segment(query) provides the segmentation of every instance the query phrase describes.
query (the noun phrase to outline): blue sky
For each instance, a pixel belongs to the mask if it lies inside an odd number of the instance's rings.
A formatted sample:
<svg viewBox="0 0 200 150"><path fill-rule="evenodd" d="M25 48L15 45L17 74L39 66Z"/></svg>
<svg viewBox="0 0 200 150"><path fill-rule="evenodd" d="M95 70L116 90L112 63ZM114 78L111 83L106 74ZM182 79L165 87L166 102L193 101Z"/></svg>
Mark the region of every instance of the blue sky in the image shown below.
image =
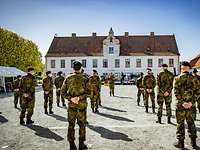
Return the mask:
<svg viewBox="0 0 200 150"><path fill-rule="evenodd" d="M140 35L149 34L152 30L156 34L175 34L181 55L181 60L189 60L191 59L200 53L200 0L122 0L31 0L0 0L0 26L17 33L26 38L35 42L44 56L46 53L56 32L60 36L71 36L72 31L80 35L90 36L92 32L97 32L97 35L107 35L110 27L112 27L116 35L123 35L126 30L132 35Z"/></svg>

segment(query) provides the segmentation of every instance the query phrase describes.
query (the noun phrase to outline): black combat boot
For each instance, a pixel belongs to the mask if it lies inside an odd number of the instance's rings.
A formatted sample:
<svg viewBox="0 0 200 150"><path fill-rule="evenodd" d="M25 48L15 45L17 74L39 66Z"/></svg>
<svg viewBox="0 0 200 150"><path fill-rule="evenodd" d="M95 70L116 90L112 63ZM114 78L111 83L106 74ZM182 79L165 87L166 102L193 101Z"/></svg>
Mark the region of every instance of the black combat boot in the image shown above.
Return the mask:
<svg viewBox="0 0 200 150"><path fill-rule="evenodd" d="M22 125L26 124L25 123L23 118L20 118L20 124Z"/></svg>
<svg viewBox="0 0 200 150"><path fill-rule="evenodd" d="M54 112L53 113L52 109L49 109L49 114L53 114Z"/></svg>
<svg viewBox="0 0 200 150"><path fill-rule="evenodd" d="M183 150L184 148L184 140L178 140L175 144L174 142L174 146L177 148L179 148Z"/></svg>
<svg viewBox="0 0 200 150"><path fill-rule="evenodd" d="M155 108L153 106L152 109L153 113L155 113Z"/></svg>
<svg viewBox="0 0 200 150"><path fill-rule="evenodd" d="M87 150L88 149L86 145L85 146L84 141L79 141L79 150Z"/></svg>
<svg viewBox="0 0 200 150"><path fill-rule="evenodd" d="M77 148L74 142L75 141L71 142L70 143L70 150L77 150Z"/></svg>
<svg viewBox="0 0 200 150"><path fill-rule="evenodd" d="M168 124L171 124L171 117L168 117Z"/></svg>
<svg viewBox="0 0 200 150"><path fill-rule="evenodd" d="M139 103L140 103L138 99L137 102L137 106L141 106L140 105Z"/></svg>
<svg viewBox="0 0 200 150"><path fill-rule="evenodd" d="M34 122L35 121L31 120L31 118L27 118L26 124L28 125L29 124L33 124Z"/></svg>
<svg viewBox="0 0 200 150"><path fill-rule="evenodd" d="M66 107L66 105L67 104L63 103L63 107Z"/></svg>
<svg viewBox="0 0 200 150"><path fill-rule="evenodd" d="M60 107L59 103L57 103L57 107Z"/></svg>
<svg viewBox="0 0 200 150"><path fill-rule="evenodd" d="M158 121L157 119L156 123L160 123L161 125L161 117L158 117Z"/></svg>
<svg viewBox="0 0 200 150"><path fill-rule="evenodd" d="M95 109L95 113L99 113L98 109Z"/></svg>
<svg viewBox="0 0 200 150"><path fill-rule="evenodd" d="M93 107L92 110L93 114L95 111Z"/></svg>
<svg viewBox="0 0 200 150"><path fill-rule="evenodd" d="M45 108L45 114L48 114L47 108Z"/></svg>
<svg viewBox="0 0 200 150"><path fill-rule="evenodd" d="M196 138L191 138L191 144L194 150L195 149L197 148L196 142Z"/></svg>
<svg viewBox="0 0 200 150"><path fill-rule="evenodd" d="M148 106L145 106L146 112L147 114L148 112Z"/></svg>
<svg viewBox="0 0 200 150"><path fill-rule="evenodd" d="M199 111L200 114L200 107L198 107Z"/></svg>
<svg viewBox="0 0 200 150"><path fill-rule="evenodd" d="M15 103L14 108L17 108L17 105Z"/></svg>

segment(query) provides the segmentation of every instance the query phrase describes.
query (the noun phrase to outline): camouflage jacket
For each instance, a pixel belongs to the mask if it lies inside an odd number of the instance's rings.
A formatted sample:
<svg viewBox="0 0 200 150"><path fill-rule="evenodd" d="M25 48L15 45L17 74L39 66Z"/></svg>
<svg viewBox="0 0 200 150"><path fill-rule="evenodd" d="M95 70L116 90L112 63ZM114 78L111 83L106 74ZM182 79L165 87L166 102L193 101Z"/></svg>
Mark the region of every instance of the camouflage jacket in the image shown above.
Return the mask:
<svg viewBox="0 0 200 150"><path fill-rule="evenodd" d="M174 83L174 91L176 98L176 104L177 108L183 108L182 105L185 102L192 102L193 106L195 106L195 103L196 99L194 98L194 94L195 90L198 94L200 94L200 90L199 87L195 86L198 84L199 85L198 81L195 81L195 80L191 74L187 73L183 73L181 74L175 78ZM198 83L195 83L196 82Z"/></svg>
<svg viewBox="0 0 200 150"><path fill-rule="evenodd" d="M199 87L200 89L200 76L196 74L197 75L193 75L193 76L195 83L195 87ZM198 90L197 88L194 92L197 98L199 96L198 93L199 95Z"/></svg>
<svg viewBox="0 0 200 150"><path fill-rule="evenodd" d="M62 87L62 85L65 79L63 76L58 76L57 78L56 76L54 83L57 89Z"/></svg>
<svg viewBox="0 0 200 150"><path fill-rule="evenodd" d="M136 84L137 88L144 88L142 81L144 77L139 77L137 80Z"/></svg>
<svg viewBox="0 0 200 150"><path fill-rule="evenodd" d="M116 84L115 83L115 76L114 75L110 75L108 79L109 80L109 84L112 85Z"/></svg>
<svg viewBox="0 0 200 150"><path fill-rule="evenodd" d="M12 85L13 89L19 89L20 87L20 79L15 79L17 80L14 80Z"/></svg>
<svg viewBox="0 0 200 150"><path fill-rule="evenodd" d="M171 93L171 92L173 88L173 82L174 76L170 71L166 70L165 70L163 71L162 71L158 74L157 79L158 91L160 94L164 94L166 92Z"/></svg>
<svg viewBox="0 0 200 150"><path fill-rule="evenodd" d="M156 80L154 76L152 75L154 74L147 74L143 79L143 81L142 82L145 89L154 89L156 85Z"/></svg>
<svg viewBox="0 0 200 150"><path fill-rule="evenodd" d="M76 73L75 71L75 73L68 75L64 81L64 82L61 88L61 95L65 98L69 100L69 106L71 107L80 108L78 109L83 109L87 107L87 98L89 94L90 96L90 89L89 82L89 78L85 75L81 73ZM71 98L73 98L74 97L78 97L80 98L79 103L78 105L74 104L71 102Z"/></svg>
<svg viewBox="0 0 200 150"><path fill-rule="evenodd" d="M89 79L89 83L91 90L92 91L96 93L100 92L101 86L101 82L99 76L91 76Z"/></svg>
<svg viewBox="0 0 200 150"><path fill-rule="evenodd" d="M42 86L44 91L53 91L53 79L51 77L47 77L43 79L43 82Z"/></svg>

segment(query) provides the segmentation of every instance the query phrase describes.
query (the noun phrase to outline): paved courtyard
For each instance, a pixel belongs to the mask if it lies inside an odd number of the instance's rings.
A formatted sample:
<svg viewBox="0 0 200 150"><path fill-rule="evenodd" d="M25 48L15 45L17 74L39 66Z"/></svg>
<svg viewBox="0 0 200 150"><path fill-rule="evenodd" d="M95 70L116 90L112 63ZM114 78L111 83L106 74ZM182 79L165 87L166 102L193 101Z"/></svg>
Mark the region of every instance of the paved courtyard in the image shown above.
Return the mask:
<svg viewBox="0 0 200 150"><path fill-rule="evenodd" d="M87 127L87 138L86 143L92 150L156 150L160 149L165 150L174 150L173 143L176 139L176 125L174 104L174 97L173 100L173 116L172 120L173 124L169 125L165 122L167 122L165 115L163 118L163 124L156 124L157 116L153 114L150 108L150 113L146 113L145 114L143 104L139 108L136 103L136 96L137 90L135 86L126 85L122 86L117 86L115 91L116 95L115 97L110 97L109 92L107 87L102 86L102 107L98 110L101 111L97 114L91 113L90 104L88 106L88 120L89 124ZM13 107L13 98L12 94L0 96L0 110L2 113L0 116L0 149L11 150L69 150L69 146L67 140L67 108L63 107L57 107L55 102L56 98L54 92L54 115L45 115L43 108L43 92L38 88L36 95L36 100L35 111L33 116L34 124L27 126L21 126L19 123L19 118L20 110ZM198 113L196 122L199 138L200 136L200 116ZM190 139L188 138L188 134L186 131L186 139L185 144L187 149L192 149L190 145ZM76 127L76 138L78 135L78 124ZM197 144L200 145L200 138L197 139ZM78 139L77 137L76 142L78 146Z"/></svg>

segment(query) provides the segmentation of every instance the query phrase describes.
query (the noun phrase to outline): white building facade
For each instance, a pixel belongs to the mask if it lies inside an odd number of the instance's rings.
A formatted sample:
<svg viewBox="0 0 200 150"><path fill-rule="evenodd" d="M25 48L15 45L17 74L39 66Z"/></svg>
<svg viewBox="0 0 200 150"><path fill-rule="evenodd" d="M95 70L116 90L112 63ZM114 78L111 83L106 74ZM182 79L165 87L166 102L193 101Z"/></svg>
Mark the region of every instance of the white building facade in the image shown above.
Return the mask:
<svg viewBox="0 0 200 150"><path fill-rule="evenodd" d="M111 27L108 36L102 36L98 37L95 33L90 37L78 37L74 34L72 34L72 37L55 37L47 53L46 58L46 70L51 71L54 73L61 71L66 75L73 72L73 61L77 60L78 61L82 62L84 69L87 74L91 74L93 69L96 69L100 75L105 75L112 72L119 77L122 72L127 75L133 74L141 72L146 72L146 68L151 68L155 75L161 70L161 65L164 63L169 65L169 70L175 74L179 74L179 53L174 35L164 36L155 36L153 32L148 36L129 36L126 31L124 36L114 36L114 33Z"/></svg>

